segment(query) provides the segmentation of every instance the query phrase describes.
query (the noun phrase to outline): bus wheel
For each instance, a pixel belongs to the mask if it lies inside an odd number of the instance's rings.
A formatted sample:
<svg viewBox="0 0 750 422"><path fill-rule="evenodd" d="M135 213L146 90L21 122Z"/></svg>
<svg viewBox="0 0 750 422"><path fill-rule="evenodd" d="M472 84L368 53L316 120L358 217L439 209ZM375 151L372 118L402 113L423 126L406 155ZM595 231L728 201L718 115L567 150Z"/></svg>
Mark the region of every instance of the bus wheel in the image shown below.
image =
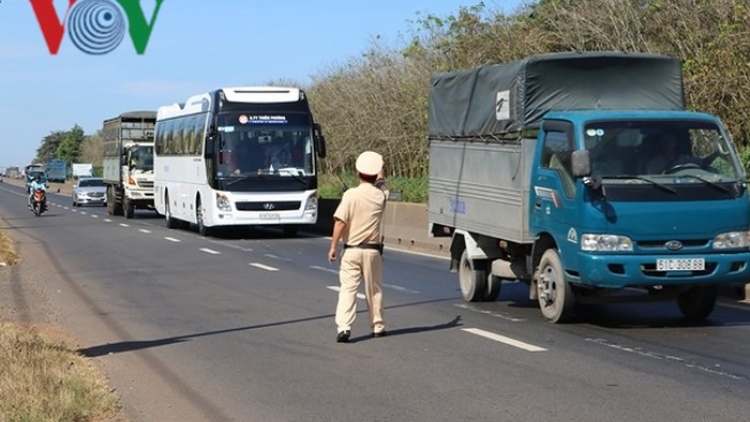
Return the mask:
<svg viewBox="0 0 750 422"><path fill-rule="evenodd" d="M164 215L166 227L170 229L174 229L178 227L178 222L172 217L171 212L168 194L165 194L165 215Z"/></svg>
<svg viewBox="0 0 750 422"><path fill-rule="evenodd" d="M198 232L201 236L210 236L211 232L210 228L205 225L204 218L204 213L200 199L196 202L196 221Z"/></svg>
<svg viewBox="0 0 750 422"><path fill-rule="evenodd" d="M563 323L569 320L572 316L575 304L575 298L573 290L569 284L565 279L561 261L557 252L555 249L549 249L545 251L540 260L536 280L538 288L538 299L540 308L544 318L553 323Z"/></svg>
<svg viewBox="0 0 750 422"><path fill-rule="evenodd" d="M678 305L685 318L693 322L697 322L702 321L710 315L714 308L717 300L718 292L717 286L713 285L706 285L704 286L693 286L687 291L678 295Z"/></svg>

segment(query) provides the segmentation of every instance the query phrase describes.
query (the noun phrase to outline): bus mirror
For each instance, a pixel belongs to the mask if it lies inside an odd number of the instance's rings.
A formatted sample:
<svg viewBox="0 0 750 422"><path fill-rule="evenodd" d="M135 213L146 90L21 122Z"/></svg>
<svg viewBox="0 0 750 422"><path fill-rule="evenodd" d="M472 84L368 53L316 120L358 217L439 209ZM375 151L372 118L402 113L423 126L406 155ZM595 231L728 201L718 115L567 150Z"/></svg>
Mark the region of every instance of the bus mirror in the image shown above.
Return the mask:
<svg viewBox="0 0 750 422"><path fill-rule="evenodd" d="M322 135L320 135L315 137L316 146L317 152L319 158L325 158L326 156L326 150L325 137Z"/></svg>
<svg viewBox="0 0 750 422"><path fill-rule="evenodd" d="M206 142L205 148L204 157L209 159L214 157L215 153L216 146L220 139L219 133L218 132L213 125L209 130L208 135Z"/></svg>

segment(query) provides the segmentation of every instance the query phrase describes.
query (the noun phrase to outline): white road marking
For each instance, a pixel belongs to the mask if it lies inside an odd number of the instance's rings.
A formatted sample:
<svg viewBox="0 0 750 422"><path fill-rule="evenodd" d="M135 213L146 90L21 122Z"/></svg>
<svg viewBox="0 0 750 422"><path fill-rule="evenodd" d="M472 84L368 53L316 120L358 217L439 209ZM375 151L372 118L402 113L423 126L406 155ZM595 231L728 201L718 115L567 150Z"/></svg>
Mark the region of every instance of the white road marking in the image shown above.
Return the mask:
<svg viewBox="0 0 750 422"><path fill-rule="evenodd" d="M457 304L454 304L454 306L471 311L500 318L512 322L522 322L527 320L522 318L517 318L510 316L496 313L489 311L474 308L466 304L461 303Z"/></svg>
<svg viewBox="0 0 750 422"><path fill-rule="evenodd" d="M112 220L108 218L105 218L104 221L107 222L112 222Z"/></svg>
<svg viewBox="0 0 750 422"><path fill-rule="evenodd" d="M332 291L340 292L340 287L338 286L325 286L330 290L334 290ZM357 293L356 297L359 299L365 300L366 298L366 296L365 295L361 293Z"/></svg>
<svg viewBox="0 0 750 422"><path fill-rule="evenodd" d="M62 208L65 210L68 210L70 208L66 206Z"/></svg>
<svg viewBox="0 0 750 422"><path fill-rule="evenodd" d="M269 271L279 271L279 269L262 264L258 263L251 263L248 265L255 267Z"/></svg>
<svg viewBox="0 0 750 422"><path fill-rule="evenodd" d="M80 214L85 215L88 213L84 211L81 211Z"/></svg>
<svg viewBox="0 0 750 422"><path fill-rule="evenodd" d="M123 227L130 227L129 225L124 223L120 223L119 225Z"/></svg>
<svg viewBox="0 0 750 422"><path fill-rule="evenodd" d="M677 356L666 355L646 350L639 347L634 347L616 344L604 339L587 338L586 341L617 350L642 356L658 360L668 361L682 364L689 368L695 369L716 375L727 377L736 380L742 380L747 379L743 376L734 374L728 372L710 368Z"/></svg>
<svg viewBox="0 0 750 422"><path fill-rule="evenodd" d="M538 352L547 351L547 349L527 343L494 333L476 328L464 328L460 330L470 333L495 341L515 347L524 350L531 352Z"/></svg>
<svg viewBox="0 0 750 422"><path fill-rule="evenodd" d="M151 233L153 233L149 230L145 229L139 229L139 232L146 233L146 234Z"/></svg>
<svg viewBox="0 0 750 422"><path fill-rule="evenodd" d="M276 255L270 254L264 254L264 256L274 259L284 261L291 261L291 259L282 257Z"/></svg>
<svg viewBox="0 0 750 422"><path fill-rule="evenodd" d="M98 216L94 214L92 214L91 217L94 218L98 218Z"/></svg>
<svg viewBox="0 0 750 422"><path fill-rule="evenodd" d="M331 268L327 268L318 266L310 266L309 268L313 269L327 272L335 274L338 274L339 271L335 269Z"/></svg>
<svg viewBox="0 0 750 422"><path fill-rule="evenodd" d="M72 212L79 212L75 209L71 209Z"/></svg>
<svg viewBox="0 0 750 422"><path fill-rule="evenodd" d="M172 242L177 243L181 242L181 240L175 238L169 237L165 237L164 239Z"/></svg>
<svg viewBox="0 0 750 422"><path fill-rule="evenodd" d="M200 248L200 250L206 253L207 253L211 254L216 255L220 254L220 252L210 249L206 248Z"/></svg>
<svg viewBox="0 0 750 422"><path fill-rule="evenodd" d="M413 290L409 289L401 286L389 284L383 284L383 287L399 291L406 293L418 294L420 292Z"/></svg>

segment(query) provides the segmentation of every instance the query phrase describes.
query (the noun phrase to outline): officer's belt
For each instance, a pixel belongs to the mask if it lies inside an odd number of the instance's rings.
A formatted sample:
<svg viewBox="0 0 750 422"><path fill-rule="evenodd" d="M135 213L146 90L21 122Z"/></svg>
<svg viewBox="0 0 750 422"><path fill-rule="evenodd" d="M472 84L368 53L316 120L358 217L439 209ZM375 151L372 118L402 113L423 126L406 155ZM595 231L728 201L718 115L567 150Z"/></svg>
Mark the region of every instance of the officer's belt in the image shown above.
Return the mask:
<svg viewBox="0 0 750 422"><path fill-rule="evenodd" d="M355 248L362 249L378 250L382 255L383 249L383 244L381 243L362 243L360 244L354 245L344 244L343 249Z"/></svg>

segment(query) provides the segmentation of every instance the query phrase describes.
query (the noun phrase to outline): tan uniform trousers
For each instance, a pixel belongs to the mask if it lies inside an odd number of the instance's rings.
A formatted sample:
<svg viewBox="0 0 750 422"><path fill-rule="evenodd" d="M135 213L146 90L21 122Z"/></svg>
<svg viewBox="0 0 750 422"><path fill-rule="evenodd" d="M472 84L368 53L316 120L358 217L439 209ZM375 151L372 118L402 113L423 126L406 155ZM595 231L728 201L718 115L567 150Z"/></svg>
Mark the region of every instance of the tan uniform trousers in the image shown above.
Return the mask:
<svg viewBox="0 0 750 422"><path fill-rule="evenodd" d="M382 293L383 259L377 250L369 249L348 248L342 253L340 272L339 270L340 288L335 318L338 332L350 330L354 322L356 314L356 296L359 284L363 279L365 283L365 292L372 332L379 332L384 330Z"/></svg>

